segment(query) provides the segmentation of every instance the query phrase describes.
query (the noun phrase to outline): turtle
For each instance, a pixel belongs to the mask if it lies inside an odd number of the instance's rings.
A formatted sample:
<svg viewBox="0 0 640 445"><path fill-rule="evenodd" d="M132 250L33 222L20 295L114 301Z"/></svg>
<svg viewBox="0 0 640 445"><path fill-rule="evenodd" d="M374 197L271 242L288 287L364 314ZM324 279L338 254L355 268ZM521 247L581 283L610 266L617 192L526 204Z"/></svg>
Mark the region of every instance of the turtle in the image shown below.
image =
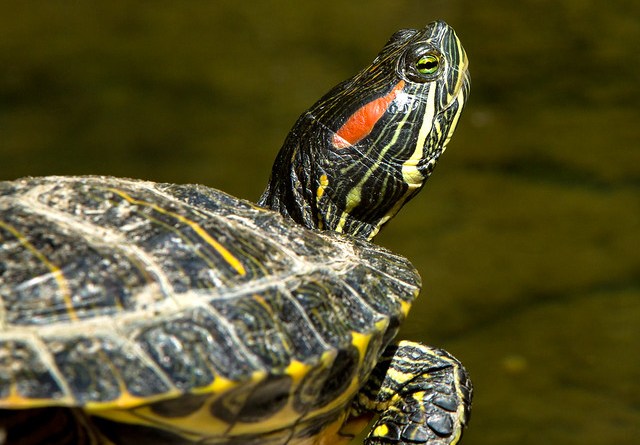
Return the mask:
<svg viewBox="0 0 640 445"><path fill-rule="evenodd" d="M32 177L0 182L0 444L278 444L299 445L348 443L372 421L365 444L457 444L471 412L472 386L463 364L443 350L395 337L421 287L420 275L408 260L372 243L374 236L425 183L452 136L468 96L470 85L467 56L454 30L441 20L419 29L403 29L393 34L371 65L335 87L297 119L275 160L266 189L256 205L202 185L180 185L102 176Z"/></svg>

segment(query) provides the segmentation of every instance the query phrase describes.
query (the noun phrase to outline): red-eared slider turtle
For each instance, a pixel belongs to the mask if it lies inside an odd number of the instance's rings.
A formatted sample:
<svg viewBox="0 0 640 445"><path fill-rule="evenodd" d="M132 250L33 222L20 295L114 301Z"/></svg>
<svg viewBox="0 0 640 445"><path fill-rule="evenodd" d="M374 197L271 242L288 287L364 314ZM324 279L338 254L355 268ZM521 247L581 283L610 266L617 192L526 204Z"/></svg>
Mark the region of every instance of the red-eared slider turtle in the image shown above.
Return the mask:
<svg viewBox="0 0 640 445"><path fill-rule="evenodd" d="M162 184L106 177L35 177L0 183L0 428L5 444L330 444L347 442L369 417L378 414L367 444L456 444L469 417L471 386L463 367L446 352L412 342L391 343L420 287L419 275L408 261L368 242L378 231L423 186L454 131L469 91L466 55L454 31L441 21L421 29L396 32L370 66L334 88L299 118L276 159L267 189L256 205L203 186Z"/></svg>

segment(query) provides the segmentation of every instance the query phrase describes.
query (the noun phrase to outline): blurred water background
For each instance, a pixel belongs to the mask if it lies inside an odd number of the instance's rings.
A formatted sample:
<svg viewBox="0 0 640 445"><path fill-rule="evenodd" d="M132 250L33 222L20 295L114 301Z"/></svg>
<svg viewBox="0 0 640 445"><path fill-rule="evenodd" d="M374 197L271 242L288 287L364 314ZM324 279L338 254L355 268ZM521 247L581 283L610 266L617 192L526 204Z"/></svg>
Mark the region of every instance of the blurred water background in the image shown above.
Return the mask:
<svg viewBox="0 0 640 445"><path fill-rule="evenodd" d="M477 386L472 423L463 441L464 445L637 444L640 431L640 2L627 0L497 0L304 2L284 1L104 2L4 0L0 3L0 179L53 174L104 174L183 183L203 183L255 201L265 186L275 154L296 117L332 86L368 64L395 29L421 26L440 17L456 28L471 59L472 95L456 135L424 192L377 238L377 242L412 259L424 278L424 290L401 335L445 348L465 362Z"/></svg>

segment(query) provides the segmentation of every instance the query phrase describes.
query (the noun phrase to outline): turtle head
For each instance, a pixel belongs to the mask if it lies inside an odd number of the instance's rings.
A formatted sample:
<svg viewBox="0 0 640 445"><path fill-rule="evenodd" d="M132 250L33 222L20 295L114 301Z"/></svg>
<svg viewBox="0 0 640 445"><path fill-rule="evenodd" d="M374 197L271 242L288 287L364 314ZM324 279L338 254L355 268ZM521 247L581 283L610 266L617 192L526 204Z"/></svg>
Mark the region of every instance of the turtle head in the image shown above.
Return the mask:
<svg viewBox="0 0 640 445"><path fill-rule="evenodd" d="M469 92L468 61L464 50L454 30L441 20L418 30L400 30L393 35L369 67L334 88L302 115L293 127L275 161L269 183L259 203L307 227L334 231L371 239L390 218L421 189L453 134Z"/></svg>

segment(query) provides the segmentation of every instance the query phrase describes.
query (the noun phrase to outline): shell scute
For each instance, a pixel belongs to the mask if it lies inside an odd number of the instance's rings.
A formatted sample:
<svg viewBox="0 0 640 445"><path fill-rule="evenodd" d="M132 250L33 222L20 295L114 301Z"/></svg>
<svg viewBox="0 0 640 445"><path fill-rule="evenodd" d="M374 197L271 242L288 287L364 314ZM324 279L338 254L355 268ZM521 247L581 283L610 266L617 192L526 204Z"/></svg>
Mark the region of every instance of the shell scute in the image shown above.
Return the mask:
<svg viewBox="0 0 640 445"><path fill-rule="evenodd" d="M229 327L225 320L216 316L206 309L196 308L158 322L151 322L149 328L141 329L135 338L136 342L171 379L178 388L185 391L210 385L218 375L231 380L243 380L259 367L249 355L241 341Z"/></svg>
<svg viewBox="0 0 640 445"><path fill-rule="evenodd" d="M210 303L222 317L232 324L235 331L247 349L260 360L261 366L265 369L285 369L293 359L304 362L321 354L325 348L312 327L308 325L301 310L294 302L288 293L277 287L270 287L245 296L214 299Z"/></svg>
<svg viewBox="0 0 640 445"><path fill-rule="evenodd" d="M171 388L167 383L167 379L145 361L131 344L125 343L119 338L105 335L85 336L74 335L67 338L53 338L48 341L56 366L64 377L77 404L82 405L92 402L105 402L116 401L120 398L129 396L133 398L146 398L169 392Z"/></svg>
<svg viewBox="0 0 640 445"><path fill-rule="evenodd" d="M44 362L41 353L33 342L27 340L7 338L9 339L0 339L0 404L8 402L18 404L32 400L40 400L49 399L60 400L66 396L64 388L58 380L51 372L50 366Z"/></svg>
<svg viewBox="0 0 640 445"><path fill-rule="evenodd" d="M87 319L99 316L110 316L121 310L135 307L134 293L149 281L142 270L126 258L124 253L105 244L77 243L77 236L61 225L42 225L37 217L24 208L14 208L3 216L4 228L0 226L0 238L7 239L3 246L2 254L3 272L0 278L0 295L6 308L6 321L13 325L45 325L55 322L68 322L75 319ZM9 233L6 226L16 228L17 233Z"/></svg>

